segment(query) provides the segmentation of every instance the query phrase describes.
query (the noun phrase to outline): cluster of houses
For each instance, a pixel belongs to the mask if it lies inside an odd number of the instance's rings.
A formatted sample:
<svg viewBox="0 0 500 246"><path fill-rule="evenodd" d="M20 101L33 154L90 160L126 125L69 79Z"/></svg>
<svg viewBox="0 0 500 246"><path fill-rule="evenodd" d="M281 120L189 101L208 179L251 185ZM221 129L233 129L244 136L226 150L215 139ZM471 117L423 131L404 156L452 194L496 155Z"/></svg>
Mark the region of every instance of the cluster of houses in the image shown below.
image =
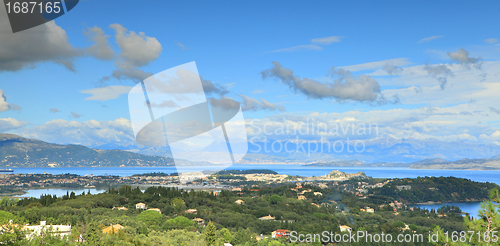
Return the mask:
<svg viewBox="0 0 500 246"><path fill-rule="evenodd" d="M289 189L297 192L297 196L298 200L307 200L306 196L304 194L309 192L313 192L314 195L316 196L320 196L324 195L320 192L315 192L314 191L310 189L306 189L299 192L299 190L303 188L301 184L297 182L296 187L292 188ZM324 184L319 184L322 185L327 186Z"/></svg>
<svg viewBox="0 0 500 246"><path fill-rule="evenodd" d="M405 209L409 207L407 205L397 201L395 201L388 204L390 205L388 206L392 207L395 214L396 215L400 214L396 211L399 209ZM386 206L387 205L383 204L378 207L382 208ZM414 208L412 207L409 208L410 211L414 211Z"/></svg>

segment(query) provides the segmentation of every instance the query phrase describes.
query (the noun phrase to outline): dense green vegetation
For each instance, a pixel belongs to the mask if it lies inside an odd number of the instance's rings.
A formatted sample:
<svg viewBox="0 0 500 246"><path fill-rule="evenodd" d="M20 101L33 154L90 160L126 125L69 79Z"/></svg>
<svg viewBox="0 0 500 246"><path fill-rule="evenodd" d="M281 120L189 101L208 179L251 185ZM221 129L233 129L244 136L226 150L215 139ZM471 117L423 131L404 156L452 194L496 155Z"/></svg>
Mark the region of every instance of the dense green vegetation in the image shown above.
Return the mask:
<svg viewBox="0 0 500 246"><path fill-rule="evenodd" d="M487 197L490 190L500 188L499 186L493 183L484 183L474 182L470 180L452 177L419 177L415 179L398 179L391 182L387 185L381 188L374 189L372 194L390 197L396 200L408 203L443 202L472 201L481 201ZM412 187L408 190L405 189L399 190L398 187L403 185Z"/></svg>
<svg viewBox="0 0 500 246"><path fill-rule="evenodd" d="M84 245L220 245L226 241L236 245L281 245L286 243L286 239L271 239L271 232L277 229L285 229L302 233L320 234L324 231L340 233L339 225L348 225L354 231L365 231L369 233L388 233L395 236L400 233L429 235L429 231L443 230L448 231L460 231L467 230L469 225L480 222L465 222L457 207L443 207L436 212L417 209L412 210L404 205L395 212L393 207L388 205L396 199L382 194L375 195L362 199L348 191L349 186L354 185L357 181L347 181L336 185L330 182L324 190L314 183L303 184L301 190L311 190L304 193L306 200L297 200L296 184L282 184L275 187L243 188L241 192L233 192L222 190L219 195L203 191L188 191L162 187L150 187L144 191L125 185L117 189L111 188L105 193L96 195L71 193L62 197L48 196L18 200L5 198L0 201L0 220L5 229L0 235L0 243L11 245L36 245L40 243L41 238L36 238L28 242L19 226L26 223L37 224L44 220L49 224L73 224L73 233L68 237L62 239L47 232L43 240L47 245L73 245L81 233L85 241ZM458 189L473 190L482 184L453 178L419 179L394 181L389 186L409 183L427 185L431 180L434 184L462 182L461 186L471 186ZM126 227L115 234L103 234L101 229L112 224L119 224ZM151 210L137 210L134 205L140 202L146 203L149 208L159 208L162 213ZM204 218L206 227L197 224L193 218ZM422 243L395 243L392 245L422 245ZM262 220L258 218L271 215L275 220ZM186 209L198 209L196 214L186 213ZM374 208L374 214L363 211L367 207ZM257 241L257 237L261 235L269 238ZM113 207L124 207L129 210L112 209ZM244 204L236 204L235 200L243 200ZM350 243L356 245L367 245L363 243ZM320 191L323 195L313 195Z"/></svg>

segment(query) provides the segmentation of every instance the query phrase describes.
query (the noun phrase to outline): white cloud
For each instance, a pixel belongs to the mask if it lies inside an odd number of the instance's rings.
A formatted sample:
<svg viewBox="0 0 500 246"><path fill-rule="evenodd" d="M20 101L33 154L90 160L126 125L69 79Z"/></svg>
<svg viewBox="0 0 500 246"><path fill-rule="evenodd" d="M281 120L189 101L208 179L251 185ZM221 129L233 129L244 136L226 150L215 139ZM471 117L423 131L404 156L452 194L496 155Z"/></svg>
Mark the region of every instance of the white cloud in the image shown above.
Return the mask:
<svg viewBox="0 0 500 246"><path fill-rule="evenodd" d="M266 92L263 90L256 90L252 91L252 94L260 94Z"/></svg>
<svg viewBox="0 0 500 246"><path fill-rule="evenodd" d="M361 64L346 66L342 66L338 68L354 72L359 71L372 70L380 68L383 68L389 64L392 66L398 66L396 67L405 66L411 64L411 62L409 62L408 58L396 58L394 59L390 59L374 62L365 63Z"/></svg>
<svg viewBox="0 0 500 246"><path fill-rule="evenodd" d="M263 71L261 73L263 79L269 78L273 78L290 87L290 89L303 94L310 98L319 99L329 98L339 100L349 100L374 102L380 94L380 87L376 80L367 75L354 76L348 71L332 67L329 71L332 78L333 82L329 83L322 83L312 79L297 77L292 70L284 67L278 62L273 62L273 67Z"/></svg>
<svg viewBox="0 0 500 246"><path fill-rule="evenodd" d="M328 37L327 37L311 39L312 44L300 45L292 47L270 51L273 52L285 52L306 51L311 51L309 50L320 51L324 48L318 45L329 45L336 42L341 42L342 36L330 36Z"/></svg>
<svg viewBox="0 0 500 246"><path fill-rule="evenodd" d="M115 54L108 41L109 35L106 35L102 29L96 26L92 28L87 28L87 31L83 33L95 44L85 49L87 54L96 58L100 60L109 60L113 59Z"/></svg>
<svg viewBox="0 0 500 246"><path fill-rule="evenodd" d="M50 108L49 111L51 113L55 113L62 112L56 108Z"/></svg>
<svg viewBox="0 0 500 246"><path fill-rule="evenodd" d="M279 140L287 140L294 139L298 136L302 139L320 140L321 136L331 139L344 139L348 137L353 140L358 139L372 139L390 137L401 139L437 139L443 141L456 141L477 142L481 140L481 134L491 134L498 130L493 125L483 124L478 125L478 121L486 122L496 119L481 111L481 106L471 105L467 103L448 107L426 107L411 109L397 109L362 111L354 110L341 113L322 113L316 112L305 115L280 114L279 116L270 116L260 120L247 120L249 136L266 136L270 139ZM374 127L372 134L360 134L357 129L370 125ZM302 129L302 133L292 132L280 132L279 129L285 125L290 129ZM273 132L269 136L261 131L266 124L266 132ZM342 127L347 130L343 132ZM257 129L261 129L260 133Z"/></svg>
<svg viewBox="0 0 500 246"><path fill-rule="evenodd" d="M3 90L0 89L0 112L6 111L10 109L10 106L5 95L4 94Z"/></svg>
<svg viewBox="0 0 500 246"><path fill-rule="evenodd" d="M83 90L80 90L80 93L89 94L93 95L84 99L85 100L89 100L106 101L118 98L121 94L126 94L130 91L132 87L130 86L123 86L113 85L111 86L101 87Z"/></svg>
<svg viewBox="0 0 500 246"><path fill-rule="evenodd" d="M185 45L181 44L183 43L177 42L176 45L180 47L182 50L186 50L187 48L186 49Z"/></svg>
<svg viewBox="0 0 500 246"><path fill-rule="evenodd" d="M422 40L418 41L418 44L424 43L432 41L436 39L442 38L445 36L441 35L435 35L433 36L421 39Z"/></svg>
<svg viewBox="0 0 500 246"><path fill-rule="evenodd" d="M129 31L125 28L119 24L113 24L109 26L115 30L115 41L120 48L120 56L125 60L131 64L135 66L140 67L148 64L152 61L157 59L162 51L162 46L156 38L146 36L144 32L137 33L133 31Z"/></svg>
<svg viewBox="0 0 500 246"><path fill-rule="evenodd" d="M324 49L320 46L312 44L307 44L309 45L301 45L288 48L280 49L272 51L270 52L287 52L304 51L310 51L308 50L320 51Z"/></svg>
<svg viewBox="0 0 500 246"><path fill-rule="evenodd" d="M494 38L490 38L483 40L483 41L489 44L497 43L499 40Z"/></svg>
<svg viewBox="0 0 500 246"><path fill-rule="evenodd" d="M27 122L21 121L11 118L0 118L0 132L6 132L24 127L25 126L29 123Z"/></svg>
<svg viewBox="0 0 500 246"><path fill-rule="evenodd" d="M82 55L81 50L74 48L68 41L68 37L65 31L61 27L56 25L54 21L51 21L33 28L16 33L12 33L5 10L2 6L0 10L0 71L17 71L26 68L33 68L40 63L47 62L51 62L65 66L68 69L74 71L74 66L72 60L76 57Z"/></svg>
<svg viewBox="0 0 500 246"><path fill-rule="evenodd" d="M226 86L226 88L225 88L209 80L204 79L203 76L200 76L201 81L203 89L206 94L217 94L221 96L222 96L228 93L229 92Z"/></svg>
<svg viewBox="0 0 500 246"><path fill-rule="evenodd" d="M139 69L157 59L161 53L163 49L159 41L155 38L146 36L144 32L137 33L133 31L129 31L119 24L113 24L109 26L115 30L115 41L120 49L119 55L115 62L115 66L119 69L113 71L113 72L110 76L106 76L101 79L101 83L107 81L112 78L120 80L124 79L128 79L139 82L154 74Z"/></svg>
<svg viewBox="0 0 500 246"><path fill-rule="evenodd" d="M76 118L80 118L84 116L73 111L71 111L71 113L70 117Z"/></svg>
<svg viewBox="0 0 500 246"><path fill-rule="evenodd" d="M500 131L496 131L491 134L492 135L482 134L480 135L480 139L487 142L492 142L498 145L500 145Z"/></svg>
<svg viewBox="0 0 500 246"><path fill-rule="evenodd" d="M405 67L400 76L392 77L377 77L377 80L382 87L400 88L398 89L386 89L381 92L387 97L395 94L399 95L403 104L420 104L424 103L439 106L469 102L473 98L486 109L492 105L500 105L500 99L497 95L500 88L498 81L500 74L500 61L484 61L481 70L464 68L462 64L457 63L453 64L436 64L420 65ZM429 73L426 69L427 66L445 66L450 72L439 74ZM446 78L446 90L442 90L440 86L442 82L435 79L441 77ZM387 73L381 69L369 75L387 75Z"/></svg>
<svg viewBox="0 0 500 246"><path fill-rule="evenodd" d="M10 109L14 111L19 111L19 113L22 109L19 105L12 103L10 105Z"/></svg>
<svg viewBox="0 0 500 246"><path fill-rule="evenodd" d="M284 106L275 104L265 100L266 99L260 98L260 101L256 99L248 97L244 95L240 95L243 99L242 109L243 111L247 111L252 110L250 111L265 110L269 110L274 111L276 110L283 111L285 110Z"/></svg>
<svg viewBox="0 0 500 246"><path fill-rule="evenodd" d="M480 59L478 58L469 57L469 52L462 48L461 47L458 51L454 52L449 52L447 53L451 60L453 61L457 61L464 65L468 68L472 65L475 64L477 69L481 67Z"/></svg>
<svg viewBox="0 0 500 246"><path fill-rule="evenodd" d="M316 38L311 40L312 43L323 45L330 45L332 43L337 42L341 42L341 39L345 37L339 36L328 36L330 37Z"/></svg>
<svg viewBox="0 0 500 246"><path fill-rule="evenodd" d="M80 144L88 146L110 143L119 144L135 144L135 138L134 138L130 122L128 119L121 118L111 121L101 121L91 120L83 122L69 121L58 119L53 120L41 125L31 127L18 130L17 133L23 137L39 139L48 142L62 144Z"/></svg>
<svg viewBox="0 0 500 246"><path fill-rule="evenodd" d="M450 76L454 76L450 69L445 65L441 64L442 65L432 65L426 64L424 68L428 73L428 75L434 78L435 78L440 82L440 86L442 90L444 90L446 86L447 82L447 78Z"/></svg>

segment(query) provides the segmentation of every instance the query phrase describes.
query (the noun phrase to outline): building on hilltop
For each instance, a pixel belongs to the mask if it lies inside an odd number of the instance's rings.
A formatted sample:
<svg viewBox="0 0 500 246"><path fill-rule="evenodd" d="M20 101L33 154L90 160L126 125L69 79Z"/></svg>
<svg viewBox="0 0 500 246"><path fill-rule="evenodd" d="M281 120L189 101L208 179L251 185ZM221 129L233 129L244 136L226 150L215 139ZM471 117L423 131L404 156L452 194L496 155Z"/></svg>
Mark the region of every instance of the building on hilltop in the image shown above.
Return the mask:
<svg viewBox="0 0 500 246"><path fill-rule="evenodd" d="M32 238L40 235L47 230L48 231L52 234L55 235L59 235L61 238L65 236L69 236L71 234L71 230L72 226L70 225L46 225L46 221L42 221L41 220L40 225L24 226L23 229L29 232L26 235L27 238Z"/></svg>
<svg viewBox="0 0 500 246"><path fill-rule="evenodd" d="M275 220L275 217L273 217L269 215L268 216L264 216L259 218L259 220L263 220L261 221L268 220Z"/></svg>
<svg viewBox="0 0 500 246"><path fill-rule="evenodd" d="M403 190L411 190L411 186L409 185L399 185L395 187L400 191Z"/></svg>
<svg viewBox="0 0 500 246"><path fill-rule="evenodd" d="M339 228L340 226L340 231L343 232L350 232L352 230L351 227L350 227L346 225L340 225Z"/></svg>
<svg viewBox="0 0 500 246"><path fill-rule="evenodd" d="M145 203L139 202L141 203L138 203L134 206L136 206L136 209L144 209L142 210L147 209L147 205Z"/></svg>
<svg viewBox="0 0 500 246"><path fill-rule="evenodd" d="M289 230L281 229L277 229L277 230L272 232L272 238L276 238L283 237L289 238L290 236L290 232Z"/></svg>
<svg viewBox="0 0 500 246"><path fill-rule="evenodd" d="M205 223L204 219L200 218L195 218L191 220L194 221L199 225L197 226L201 226L205 227Z"/></svg>

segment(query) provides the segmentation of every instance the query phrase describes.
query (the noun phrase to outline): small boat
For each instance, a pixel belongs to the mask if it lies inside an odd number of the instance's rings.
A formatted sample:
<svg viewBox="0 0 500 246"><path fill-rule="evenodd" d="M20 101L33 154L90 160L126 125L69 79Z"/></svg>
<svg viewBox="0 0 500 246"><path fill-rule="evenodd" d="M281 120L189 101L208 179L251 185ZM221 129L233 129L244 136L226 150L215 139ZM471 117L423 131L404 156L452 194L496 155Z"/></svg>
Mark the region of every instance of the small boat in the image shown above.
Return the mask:
<svg viewBox="0 0 500 246"><path fill-rule="evenodd" d="M15 170L11 169L0 169L0 172L12 172Z"/></svg>

